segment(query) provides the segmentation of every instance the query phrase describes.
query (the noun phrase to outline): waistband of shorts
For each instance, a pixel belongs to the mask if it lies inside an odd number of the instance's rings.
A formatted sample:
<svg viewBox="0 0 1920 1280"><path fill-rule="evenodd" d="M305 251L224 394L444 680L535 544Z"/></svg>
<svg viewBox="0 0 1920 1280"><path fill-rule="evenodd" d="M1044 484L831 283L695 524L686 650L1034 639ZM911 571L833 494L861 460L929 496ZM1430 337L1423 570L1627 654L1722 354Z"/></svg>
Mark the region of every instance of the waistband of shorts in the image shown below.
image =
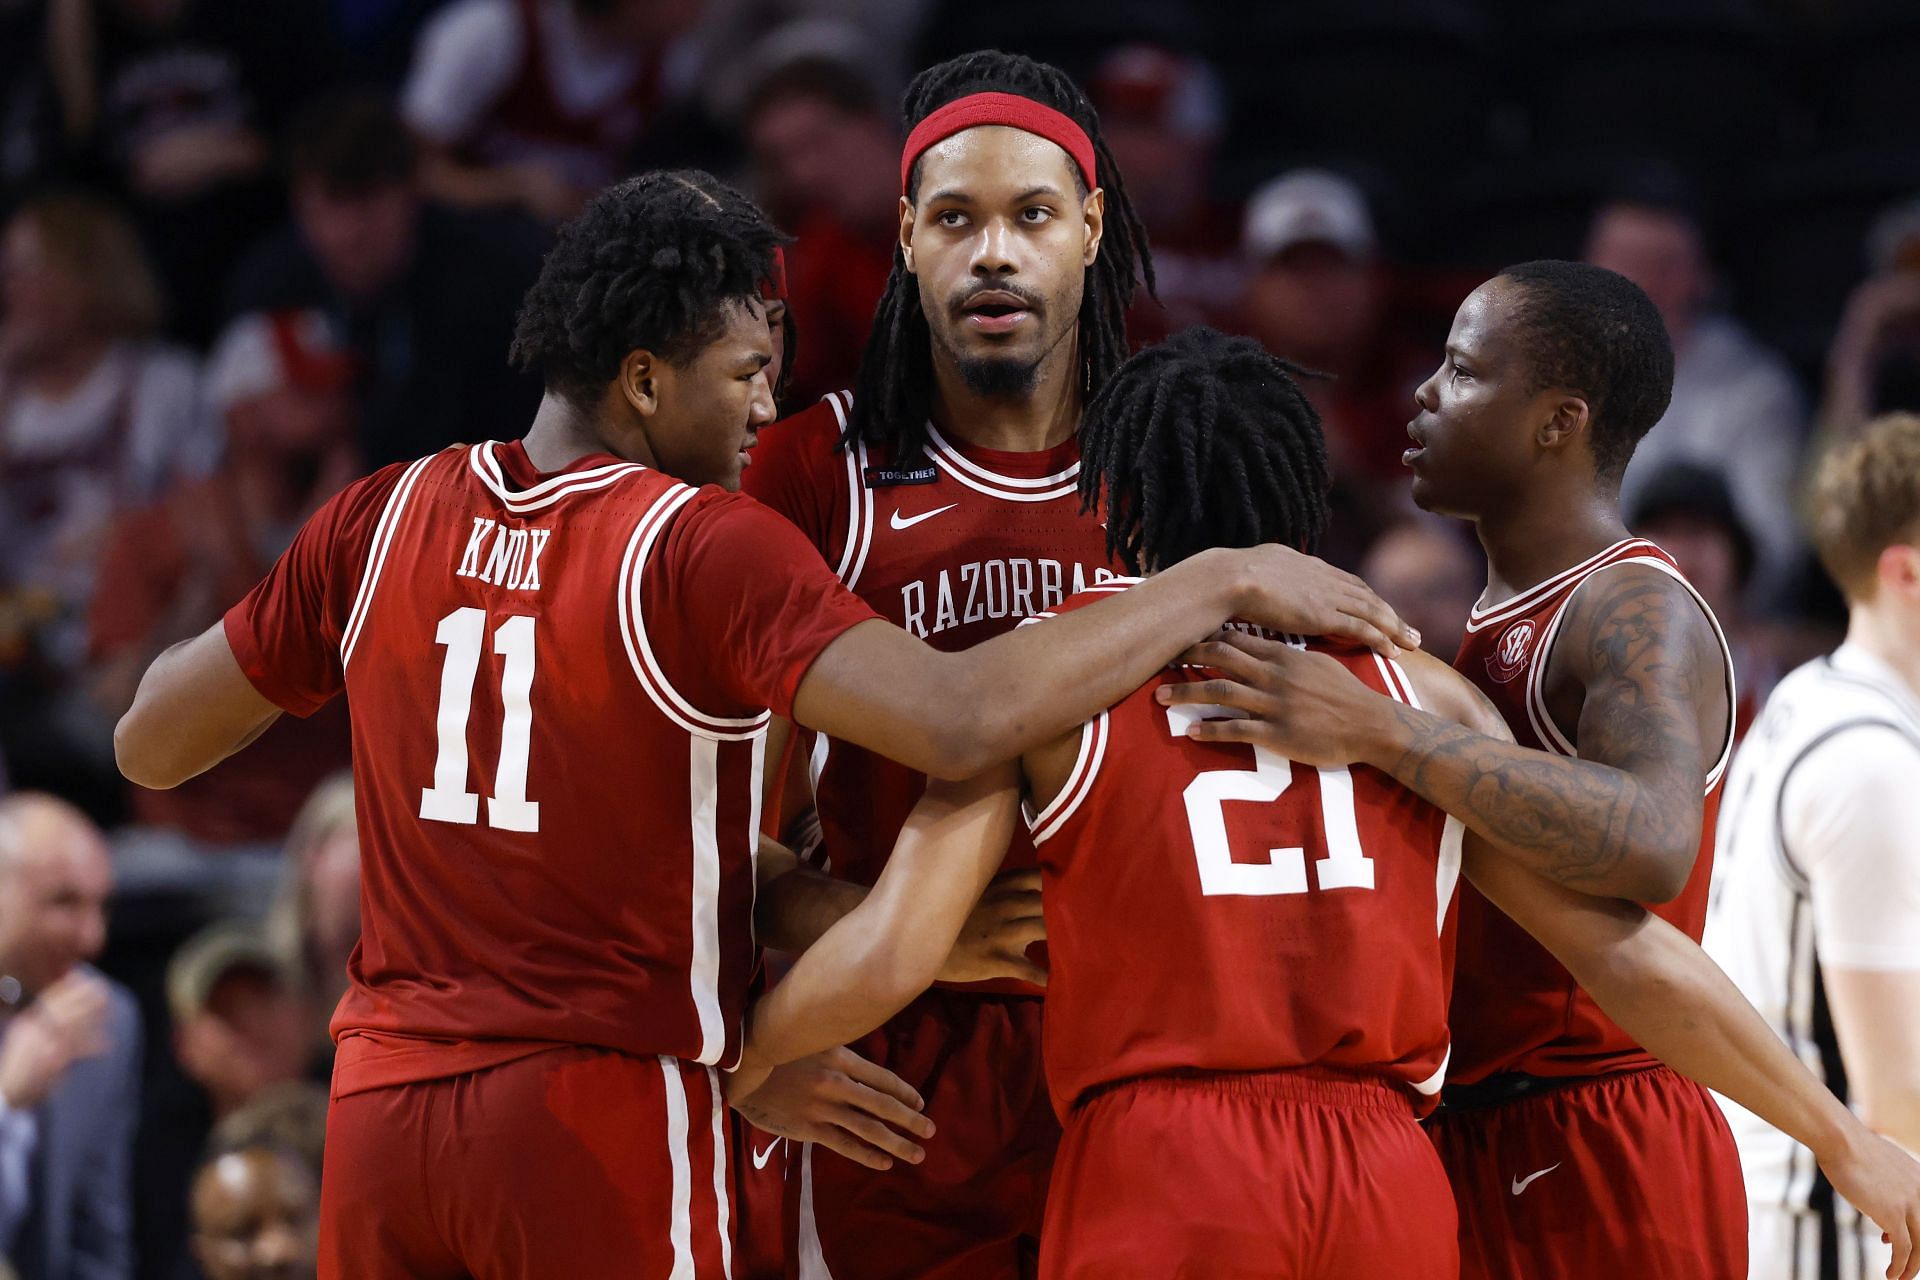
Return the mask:
<svg viewBox="0 0 1920 1280"><path fill-rule="evenodd" d="M1669 1068L1656 1065L1596 1075L1547 1077L1520 1072L1503 1072L1471 1084L1444 1086L1442 1093L1442 1103L1445 1108L1458 1111L1484 1110L1580 1087L1611 1082L1625 1082L1656 1073L1671 1073Z"/></svg>
<svg viewBox="0 0 1920 1280"><path fill-rule="evenodd" d="M1415 1103L1405 1088L1379 1076L1314 1067L1279 1070L1236 1072L1194 1071L1159 1073L1128 1078L1099 1085L1084 1092L1074 1105L1075 1111L1109 1095L1153 1091L1204 1092L1231 1099L1278 1102L1344 1110L1383 1111L1407 1118L1416 1114Z"/></svg>

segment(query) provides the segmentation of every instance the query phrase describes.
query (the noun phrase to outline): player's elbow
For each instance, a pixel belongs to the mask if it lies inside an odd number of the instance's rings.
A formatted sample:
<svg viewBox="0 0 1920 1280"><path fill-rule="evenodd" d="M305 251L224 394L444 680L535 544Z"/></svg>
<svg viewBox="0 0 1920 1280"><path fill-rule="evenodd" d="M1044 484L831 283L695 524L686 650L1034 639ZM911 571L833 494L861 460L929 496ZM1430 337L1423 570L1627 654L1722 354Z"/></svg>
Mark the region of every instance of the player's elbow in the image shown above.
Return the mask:
<svg viewBox="0 0 1920 1280"><path fill-rule="evenodd" d="M1689 882L1698 852L1697 840L1689 840L1664 846L1654 846L1642 851L1641 856L1633 860L1629 872L1632 881L1616 890L1619 895L1640 902L1655 905L1671 902L1679 897Z"/></svg>
<svg viewBox="0 0 1920 1280"><path fill-rule="evenodd" d="M192 775L168 748L169 737L148 704L148 700L137 697L134 704L117 722L113 737L115 759L118 769L127 780L141 787L154 790L172 789Z"/></svg>

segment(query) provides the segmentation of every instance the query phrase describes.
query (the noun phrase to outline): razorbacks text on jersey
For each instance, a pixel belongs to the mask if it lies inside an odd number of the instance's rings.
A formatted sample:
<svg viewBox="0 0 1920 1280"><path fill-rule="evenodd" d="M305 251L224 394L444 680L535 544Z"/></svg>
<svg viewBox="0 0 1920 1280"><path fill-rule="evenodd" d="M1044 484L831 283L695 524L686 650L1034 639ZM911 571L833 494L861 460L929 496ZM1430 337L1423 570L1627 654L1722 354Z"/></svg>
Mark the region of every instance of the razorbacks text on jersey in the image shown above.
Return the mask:
<svg viewBox="0 0 1920 1280"><path fill-rule="evenodd" d="M1909 820L1920 785L1920 701L1890 667L1852 643L1793 671L1776 687L1733 761L1718 835L1714 878L1703 945L1806 1067L1845 1102L1849 1083L1827 997L1825 973L1831 966L1883 972L1920 970L1920 859ZM1766 1275L1817 1274L1822 1253L1838 1258L1840 1276L1885 1271L1878 1230L1832 1191L1808 1148L1724 1097L1721 1103L1738 1146L1755 1228L1755 1276L1762 1275L1761 1229L1767 1214L1777 1217L1780 1259Z"/></svg>
<svg viewBox="0 0 1920 1280"><path fill-rule="evenodd" d="M1656 1065L1656 1061L1609 1019L1545 948L1468 885L1461 894L1459 942L1452 1011L1455 1055L1450 1074L1460 1083L1473 1083L1505 1070L1545 1077L1589 1076ZM1493 701L1521 745L1574 757L1579 753L1548 712L1542 689L1556 637L1570 600L1593 576L1620 565L1643 565L1668 574L1684 585L1712 624L1725 664L1729 709L1735 705L1732 660L1718 622L1663 549L1644 539L1627 539L1494 607L1474 607L1454 666ZM1731 714L1724 743L1706 778L1706 799L1699 853L1688 883L1674 900L1648 908L1698 941L1703 927L1722 780L1734 739Z"/></svg>
<svg viewBox="0 0 1920 1280"><path fill-rule="evenodd" d="M1063 1115L1090 1090L1125 1079L1171 1072L1321 1068L1379 1076L1400 1085L1423 1111L1437 1099L1448 1057L1447 1000L1452 963L1454 890L1461 867L1463 826L1376 770L1363 767L1315 769L1247 744L1193 742L1185 730L1209 708L1159 706L1154 690L1187 677L1171 669L1083 726L1077 763L1061 792L1028 819L1040 860L1052 967L1045 1009L1046 1068L1056 1108ZM1376 691L1419 705L1403 669L1369 652L1312 642ZM1127 579L1072 598L1061 609L1076 609L1126 587Z"/></svg>
<svg viewBox="0 0 1920 1280"><path fill-rule="evenodd" d="M749 499L711 487L697 490L643 466L595 454L547 477L536 473L521 444L485 443L390 467L350 487L320 510L262 584L226 616L225 633L245 673L271 701L305 715L344 690L351 703L365 926L333 1028L340 1045L335 1094L468 1072L564 1043L717 1065L737 1058L747 986L756 963L751 921L764 737L770 708L784 712L809 664L842 631L874 615L844 590L791 527Z"/></svg>
<svg viewBox="0 0 1920 1280"><path fill-rule="evenodd" d="M762 431L742 488L798 525L845 585L882 616L946 652L965 649L1005 632L1119 570L1106 553L1104 528L1098 513L1080 511L1078 439L1037 454L982 450L952 440L930 425L927 457L895 460L882 448L860 443L839 450L851 398L841 392ZM863 883L875 882L925 784L924 775L872 752L802 731L826 861L836 876ZM1018 832L1008 855L1008 867L1032 867L1032 845ZM980 985L985 989L1032 992L1036 989L1012 982Z"/></svg>

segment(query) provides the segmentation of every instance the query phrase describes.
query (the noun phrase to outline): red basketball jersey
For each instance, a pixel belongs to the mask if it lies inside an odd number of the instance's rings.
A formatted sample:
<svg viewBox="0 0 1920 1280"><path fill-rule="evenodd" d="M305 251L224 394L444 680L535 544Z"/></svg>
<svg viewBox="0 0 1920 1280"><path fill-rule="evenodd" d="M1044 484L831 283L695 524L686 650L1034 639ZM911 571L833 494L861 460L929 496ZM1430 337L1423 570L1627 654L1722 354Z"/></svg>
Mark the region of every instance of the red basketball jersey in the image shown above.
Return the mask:
<svg viewBox="0 0 1920 1280"><path fill-rule="evenodd" d="M1375 769L1316 769L1249 745L1195 742L1186 736L1187 725L1219 709L1157 705L1154 690L1189 677L1171 669L1084 725L1073 773L1057 797L1028 819L1040 860L1051 963L1044 1029L1048 1083L1062 1116L1090 1089L1121 1079L1187 1070L1238 1071L1317 1067L1377 1075L1404 1087L1424 1111L1440 1090L1448 1054L1447 997L1453 949L1452 901L1460 868L1463 827ZM1419 705L1399 664L1314 641L1371 688ZM1066 602L1069 610L1125 588L1116 583Z"/></svg>
<svg viewBox="0 0 1920 1280"><path fill-rule="evenodd" d="M350 963L351 986L335 1015L337 1093L478 1069L560 1042L714 1063L733 1061L754 953L751 917L759 794L769 707L785 712L809 664L837 635L873 614L845 591L791 527L747 497L687 486L642 466L598 454L543 478L519 443L457 447L351 485L309 522L271 574L226 617L226 633L243 669L266 696L291 713L307 714L344 689L351 701L361 858L363 935Z"/></svg>
<svg viewBox="0 0 1920 1280"><path fill-rule="evenodd" d="M1468 1084L1502 1071L1519 1071L1546 1077L1584 1076L1651 1066L1657 1062L1606 1016L1547 950L1468 885L1462 893L1458 965L1453 998L1454 1080ZM1585 582L1606 569L1623 564L1646 565L1671 575L1689 590L1720 636L1719 623L1664 550L1643 539L1628 539L1496 606L1473 609L1455 666L1494 702L1521 745L1569 756L1579 753L1548 714L1542 686L1565 607ZM1704 822L1697 858L1685 889L1673 901L1648 908L1698 941L1704 924L1721 783L1734 739L1730 728L1721 753L1707 777ZM1732 662L1720 637L1727 672L1729 705L1733 705Z"/></svg>
<svg viewBox="0 0 1920 1280"><path fill-rule="evenodd" d="M1099 514L1079 511L1077 438L1039 454L980 450L949 439L929 425L930 445L926 459L893 460L884 449L861 444L837 450L851 401L843 392L763 431L742 487L795 522L849 588L882 616L944 651L958 651L999 635L1092 584L1116 577ZM908 815L925 789L925 775L867 750L802 731L827 863L836 875L865 884L875 882ZM1032 847L1017 833L1006 865L1032 867ZM994 983L981 988L1036 993L1026 984Z"/></svg>

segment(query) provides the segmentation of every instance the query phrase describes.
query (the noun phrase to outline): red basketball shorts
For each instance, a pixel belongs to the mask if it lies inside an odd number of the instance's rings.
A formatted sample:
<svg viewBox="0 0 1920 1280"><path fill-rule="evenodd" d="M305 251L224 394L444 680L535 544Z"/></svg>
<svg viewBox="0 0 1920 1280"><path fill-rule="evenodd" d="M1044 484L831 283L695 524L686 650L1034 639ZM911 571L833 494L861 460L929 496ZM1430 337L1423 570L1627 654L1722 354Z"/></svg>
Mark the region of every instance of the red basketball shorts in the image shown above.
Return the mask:
<svg viewBox="0 0 1920 1280"><path fill-rule="evenodd" d="M1600 1077L1485 1108L1441 1110L1429 1130L1449 1176L1459 1208L1462 1275L1468 1280L1519 1280L1550 1275L1561 1280L1619 1280L1623 1277L1683 1277L1687 1280L1745 1280L1748 1274L1745 1191L1735 1146L1722 1114L1705 1090L1664 1067Z"/></svg>
<svg viewBox="0 0 1920 1280"><path fill-rule="evenodd" d="M787 1183L796 1202L789 1274L807 1280L1011 1280L1034 1274L1048 1179L1060 1132L1043 1079L1040 1051L1041 1001L1029 997L976 995L937 988L924 994L890 1023L850 1048L897 1074L921 1093L937 1129L919 1166L898 1162L888 1171L871 1171L815 1144L803 1147Z"/></svg>
<svg viewBox="0 0 1920 1280"><path fill-rule="evenodd" d="M563 1047L469 1074L349 1094L331 1102L322 1195L320 1265L321 1280L575 1280L616 1275L642 1280L721 1280L731 1262L726 1153L730 1124L713 1070L669 1058L642 1058L582 1047Z"/></svg>
<svg viewBox="0 0 1920 1280"><path fill-rule="evenodd" d="M1453 1280L1458 1274L1455 1215L1445 1176L1403 1093L1380 1081L1279 1072L1146 1078L1100 1092L1078 1106L1068 1117L1049 1198L1041 1265L1042 1280Z"/></svg>

